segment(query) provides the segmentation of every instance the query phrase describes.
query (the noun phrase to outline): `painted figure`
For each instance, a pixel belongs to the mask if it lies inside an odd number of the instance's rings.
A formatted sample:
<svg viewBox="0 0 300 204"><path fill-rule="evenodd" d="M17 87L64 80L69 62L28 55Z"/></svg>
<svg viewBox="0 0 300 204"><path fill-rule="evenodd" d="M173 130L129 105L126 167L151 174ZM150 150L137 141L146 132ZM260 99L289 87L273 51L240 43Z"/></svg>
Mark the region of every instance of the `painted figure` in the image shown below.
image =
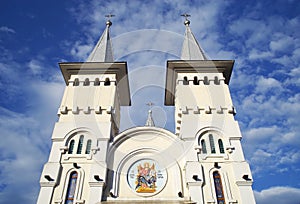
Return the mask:
<svg viewBox="0 0 300 204"><path fill-rule="evenodd" d="M156 191L156 187L155 183L157 178L156 177L156 172L154 162L151 167L150 169L150 164L149 162L145 162L143 166L141 165L140 164L137 168L138 172L136 180L136 192L141 193L152 193Z"/></svg>

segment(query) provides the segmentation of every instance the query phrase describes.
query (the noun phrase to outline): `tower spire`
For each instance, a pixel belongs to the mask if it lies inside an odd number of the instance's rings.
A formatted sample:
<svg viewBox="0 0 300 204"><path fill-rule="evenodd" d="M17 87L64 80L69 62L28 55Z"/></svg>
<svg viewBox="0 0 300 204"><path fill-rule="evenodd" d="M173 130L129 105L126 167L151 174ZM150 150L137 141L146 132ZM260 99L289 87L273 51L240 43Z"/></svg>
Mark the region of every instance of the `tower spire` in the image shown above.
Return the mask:
<svg viewBox="0 0 300 204"><path fill-rule="evenodd" d="M112 43L110 37L109 29L112 24L112 23L110 19L116 15L110 14L104 16L107 18L106 24L106 28L103 33L95 47L89 56L87 60L87 62L112 62L114 61L113 56Z"/></svg>
<svg viewBox="0 0 300 204"><path fill-rule="evenodd" d="M150 126L151 127L155 126L155 124L152 117L152 110L151 109L152 105L155 105L151 102L147 103L147 104L149 107L148 116L145 126Z"/></svg>
<svg viewBox="0 0 300 204"><path fill-rule="evenodd" d="M181 16L185 17L184 26L185 24L186 28L184 40L182 48L181 57L182 60L207 60L207 58L203 50L197 41L190 28L190 19L189 21L188 17L192 16L186 13L181 15Z"/></svg>

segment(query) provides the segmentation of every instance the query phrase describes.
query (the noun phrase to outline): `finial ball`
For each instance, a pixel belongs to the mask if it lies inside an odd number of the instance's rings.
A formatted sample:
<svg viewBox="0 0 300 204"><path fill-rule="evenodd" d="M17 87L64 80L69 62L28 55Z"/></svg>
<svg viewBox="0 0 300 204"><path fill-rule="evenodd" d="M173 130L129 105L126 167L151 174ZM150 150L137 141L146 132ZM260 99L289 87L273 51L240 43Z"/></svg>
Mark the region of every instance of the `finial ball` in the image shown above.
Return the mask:
<svg viewBox="0 0 300 204"><path fill-rule="evenodd" d="M109 20L107 20L106 23L107 26L111 26L112 24L113 23Z"/></svg>
<svg viewBox="0 0 300 204"><path fill-rule="evenodd" d="M187 18L184 22L184 25L189 26L190 24L190 22Z"/></svg>

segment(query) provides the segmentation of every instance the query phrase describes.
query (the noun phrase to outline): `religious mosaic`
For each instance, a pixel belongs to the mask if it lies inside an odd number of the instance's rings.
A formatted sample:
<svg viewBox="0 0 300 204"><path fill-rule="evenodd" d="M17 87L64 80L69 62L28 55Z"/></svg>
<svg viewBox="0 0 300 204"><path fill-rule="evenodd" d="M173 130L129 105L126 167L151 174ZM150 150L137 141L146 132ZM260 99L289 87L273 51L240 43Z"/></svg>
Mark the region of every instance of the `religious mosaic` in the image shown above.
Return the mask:
<svg viewBox="0 0 300 204"><path fill-rule="evenodd" d="M156 161L149 159L144 159L136 162L129 168L127 179L128 177L128 182L131 188L137 193L154 193L160 191L164 186L166 182L167 176L166 171L161 169L159 165Z"/></svg>

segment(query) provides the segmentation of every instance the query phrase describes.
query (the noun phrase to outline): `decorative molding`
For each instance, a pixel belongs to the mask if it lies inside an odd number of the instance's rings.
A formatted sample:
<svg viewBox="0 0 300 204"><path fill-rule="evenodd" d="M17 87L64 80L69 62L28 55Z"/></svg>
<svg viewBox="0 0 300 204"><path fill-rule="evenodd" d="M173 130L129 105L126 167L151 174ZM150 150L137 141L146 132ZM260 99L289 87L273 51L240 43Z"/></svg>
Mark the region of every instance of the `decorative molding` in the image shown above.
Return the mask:
<svg viewBox="0 0 300 204"><path fill-rule="evenodd" d="M43 187L55 187L56 183L56 181L50 181L48 182L40 182L40 186Z"/></svg>
<svg viewBox="0 0 300 204"><path fill-rule="evenodd" d="M250 181L236 181L236 184L239 186L252 186L253 181L252 180Z"/></svg>
<svg viewBox="0 0 300 204"><path fill-rule="evenodd" d="M235 108L232 106L221 106L215 107L209 106L203 107L205 106L199 107L200 106L190 107L185 106L180 108L179 107L178 113L177 113L179 117L182 117L182 114L187 114L191 113L196 114L211 114L215 113L220 114L231 114L235 115L236 113Z"/></svg>
<svg viewBox="0 0 300 204"><path fill-rule="evenodd" d="M79 112L79 107L77 106L73 106L72 111L73 114L78 114Z"/></svg>
<svg viewBox="0 0 300 204"><path fill-rule="evenodd" d="M233 152L234 149L235 151L235 147L231 146L227 146L229 147L226 147L227 152L230 154Z"/></svg>
<svg viewBox="0 0 300 204"><path fill-rule="evenodd" d="M53 202L56 204L62 204L63 200L62 199L58 199Z"/></svg>
<svg viewBox="0 0 300 204"><path fill-rule="evenodd" d="M61 153L63 154L66 153L66 150L67 152L69 148L67 147L69 146L63 146L59 148Z"/></svg>
<svg viewBox="0 0 300 204"><path fill-rule="evenodd" d="M206 108L204 109L206 114L211 114L212 113L211 109L212 110L210 106L206 106L208 107L204 107Z"/></svg>
<svg viewBox="0 0 300 204"><path fill-rule="evenodd" d="M187 186L189 187L196 186L202 186L203 182L202 179L201 181L189 182L187 182Z"/></svg>
<svg viewBox="0 0 300 204"><path fill-rule="evenodd" d="M91 147L91 151L94 155L95 153L96 155L97 151L100 151L100 147L93 147L92 149Z"/></svg>
<svg viewBox="0 0 300 204"><path fill-rule="evenodd" d="M91 182L92 181L88 182L90 187L102 187L106 184L105 183L104 181L95 181Z"/></svg>
<svg viewBox="0 0 300 204"><path fill-rule="evenodd" d="M202 147L199 145L195 146L194 149L198 152L196 153L201 153L202 151Z"/></svg>
<svg viewBox="0 0 300 204"><path fill-rule="evenodd" d="M96 114L101 114L102 113L102 109L101 106L96 106L95 109L94 109Z"/></svg>
<svg viewBox="0 0 300 204"><path fill-rule="evenodd" d="M67 114L68 112L67 106L61 106L59 110L60 113L63 114Z"/></svg>
<svg viewBox="0 0 300 204"><path fill-rule="evenodd" d="M88 106L84 108L83 111L85 114L89 114L91 110L90 107L91 106Z"/></svg>

